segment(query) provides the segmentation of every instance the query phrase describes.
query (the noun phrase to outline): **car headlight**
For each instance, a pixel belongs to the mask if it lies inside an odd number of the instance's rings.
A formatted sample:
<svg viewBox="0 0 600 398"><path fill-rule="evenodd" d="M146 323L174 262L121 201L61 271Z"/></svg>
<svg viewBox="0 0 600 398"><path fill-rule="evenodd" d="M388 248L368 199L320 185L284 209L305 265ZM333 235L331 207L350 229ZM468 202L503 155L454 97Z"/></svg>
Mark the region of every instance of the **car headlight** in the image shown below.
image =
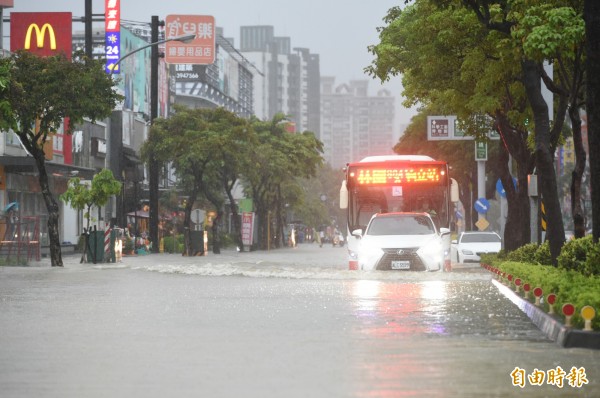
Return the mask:
<svg viewBox="0 0 600 398"><path fill-rule="evenodd" d="M472 255L474 254L473 251L466 249L462 249L463 256L464 255Z"/></svg>
<svg viewBox="0 0 600 398"><path fill-rule="evenodd" d="M442 264L444 257L444 249L443 244L441 240L436 239L431 241L417 250L417 254L422 258L428 262L435 264Z"/></svg>
<svg viewBox="0 0 600 398"><path fill-rule="evenodd" d="M358 253L354 251L350 250L348 250L349 256L351 260L357 260L358 258Z"/></svg>

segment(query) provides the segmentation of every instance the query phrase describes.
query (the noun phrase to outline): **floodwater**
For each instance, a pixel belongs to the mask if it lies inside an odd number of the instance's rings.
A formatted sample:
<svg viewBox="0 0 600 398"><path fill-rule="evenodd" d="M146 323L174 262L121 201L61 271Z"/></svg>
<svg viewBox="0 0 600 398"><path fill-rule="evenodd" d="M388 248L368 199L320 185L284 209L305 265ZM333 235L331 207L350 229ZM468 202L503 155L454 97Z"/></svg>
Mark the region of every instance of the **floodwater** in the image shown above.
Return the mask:
<svg viewBox="0 0 600 398"><path fill-rule="evenodd" d="M457 267L450 273L366 272L347 271L345 249L303 244L299 248L247 253L225 252L221 255L188 258L160 254L127 258L115 265L80 264L77 257L65 257L65 269L51 269L45 261L33 267L0 267L0 396L5 397L425 397L600 396L600 351L562 348L547 339L516 306L498 292L487 272L475 267ZM520 370L526 375L557 371L558 366L568 374L574 367L578 372L573 387L565 377L563 388L547 383L513 385L512 370Z"/></svg>

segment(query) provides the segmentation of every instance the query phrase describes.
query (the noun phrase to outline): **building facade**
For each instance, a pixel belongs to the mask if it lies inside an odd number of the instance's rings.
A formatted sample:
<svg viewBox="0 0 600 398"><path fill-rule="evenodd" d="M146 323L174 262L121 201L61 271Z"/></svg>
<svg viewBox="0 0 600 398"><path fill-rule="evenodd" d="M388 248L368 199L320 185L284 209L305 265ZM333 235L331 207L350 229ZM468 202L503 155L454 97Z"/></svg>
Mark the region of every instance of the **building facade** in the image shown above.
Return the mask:
<svg viewBox="0 0 600 398"><path fill-rule="evenodd" d="M274 36L274 26L241 26L240 31L240 51L263 73L254 75L254 93L255 115L262 120L271 119L275 114L280 113L287 115L297 131L312 131L318 138L320 126L320 72L319 55L311 54L309 49L303 48L291 48L291 38Z"/></svg>
<svg viewBox="0 0 600 398"><path fill-rule="evenodd" d="M320 138L324 145L324 159L334 168L344 167L346 163L359 160L367 156L393 154L394 138L394 119L395 115L394 104L395 100L387 90L379 90L375 96L369 96L368 80L355 80L348 83L336 85L334 77L321 77L321 119Z"/></svg>

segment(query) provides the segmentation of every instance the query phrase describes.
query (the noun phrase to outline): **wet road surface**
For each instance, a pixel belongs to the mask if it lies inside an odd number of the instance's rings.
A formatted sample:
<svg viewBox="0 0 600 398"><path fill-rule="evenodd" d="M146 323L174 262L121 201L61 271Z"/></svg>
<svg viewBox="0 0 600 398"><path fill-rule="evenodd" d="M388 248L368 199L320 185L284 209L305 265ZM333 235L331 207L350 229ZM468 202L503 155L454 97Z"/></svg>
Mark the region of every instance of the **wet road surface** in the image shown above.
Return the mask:
<svg viewBox="0 0 600 398"><path fill-rule="evenodd" d="M65 269L52 269L45 264L29 268L0 267L0 389L2 397L199 397L408 397L600 396L600 351L561 348L546 338L527 317L490 283L490 275L475 266L457 266L452 273L363 272L346 270L345 249L307 245L292 249L247 253L226 252L220 256L185 258L173 255L154 255L124 258L119 265L79 264L78 258L65 258ZM510 372L521 369L526 376L536 371L555 371L559 366L568 373L572 368L584 368L588 383L572 388L565 378L563 389L551 384L515 386Z"/></svg>

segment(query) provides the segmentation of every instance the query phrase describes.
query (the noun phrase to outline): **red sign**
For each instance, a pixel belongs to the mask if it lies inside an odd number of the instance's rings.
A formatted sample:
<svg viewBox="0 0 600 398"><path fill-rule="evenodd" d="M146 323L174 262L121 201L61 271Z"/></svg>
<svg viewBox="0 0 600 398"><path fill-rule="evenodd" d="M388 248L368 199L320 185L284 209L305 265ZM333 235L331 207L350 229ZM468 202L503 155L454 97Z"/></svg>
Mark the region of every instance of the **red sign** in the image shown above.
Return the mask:
<svg viewBox="0 0 600 398"><path fill-rule="evenodd" d="M120 32L120 0L105 0L105 32Z"/></svg>
<svg viewBox="0 0 600 398"><path fill-rule="evenodd" d="M10 43L11 51L15 51L23 49L40 56L51 56L63 53L70 59L72 51L72 13L68 12L37 12L33 13L11 13L10 36Z"/></svg>
<svg viewBox="0 0 600 398"><path fill-rule="evenodd" d="M167 40L178 37L190 34L194 34L197 36L191 42L185 43L178 41L170 41L166 43L165 60L167 63L178 64L210 64L214 63L216 54L216 48L215 44L216 36L216 28L214 16L194 15L167 15L165 25L166 29L165 34Z"/></svg>
<svg viewBox="0 0 600 398"><path fill-rule="evenodd" d="M252 245L253 241L254 219L255 213L251 212L242 212L242 242L246 249Z"/></svg>

